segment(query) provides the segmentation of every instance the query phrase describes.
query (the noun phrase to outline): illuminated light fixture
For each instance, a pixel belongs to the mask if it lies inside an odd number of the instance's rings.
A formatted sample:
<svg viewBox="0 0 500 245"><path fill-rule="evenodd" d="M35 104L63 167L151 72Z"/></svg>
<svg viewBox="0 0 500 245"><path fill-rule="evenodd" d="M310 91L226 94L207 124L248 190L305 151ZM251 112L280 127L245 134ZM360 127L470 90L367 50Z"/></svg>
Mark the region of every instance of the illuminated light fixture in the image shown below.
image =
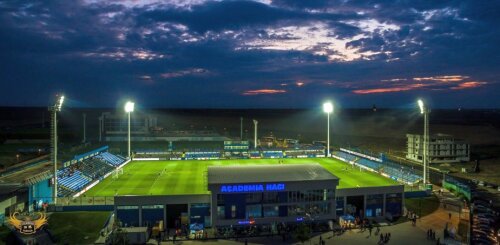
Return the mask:
<svg viewBox="0 0 500 245"><path fill-rule="evenodd" d="M420 109L420 113L423 114L424 114L425 110L425 108L423 100L419 99L418 101L418 105Z"/></svg>
<svg viewBox="0 0 500 245"><path fill-rule="evenodd" d="M323 111L326 113L332 113L333 111L333 104L331 102L327 102L323 104Z"/></svg>
<svg viewBox="0 0 500 245"><path fill-rule="evenodd" d="M125 108L125 112L129 113L134 111L134 109L135 103L130 101L128 101L125 105L124 110Z"/></svg>

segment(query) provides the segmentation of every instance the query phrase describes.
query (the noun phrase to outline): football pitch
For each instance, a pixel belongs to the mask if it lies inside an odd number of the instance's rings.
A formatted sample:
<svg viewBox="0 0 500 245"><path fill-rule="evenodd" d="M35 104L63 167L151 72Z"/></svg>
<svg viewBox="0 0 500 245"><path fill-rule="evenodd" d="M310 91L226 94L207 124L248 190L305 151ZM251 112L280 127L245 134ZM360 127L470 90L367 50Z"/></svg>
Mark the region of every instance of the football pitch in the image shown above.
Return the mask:
<svg viewBox="0 0 500 245"><path fill-rule="evenodd" d="M316 158L310 159L254 159L230 160L210 160L202 161L198 160L160 161L135 161L131 162L124 167L123 173L116 178L112 174L84 194L86 196L142 195L202 194L208 194L207 186L207 166L235 165L279 164L279 160L283 160L283 164L295 164L318 163L340 179L339 188L398 185L396 181L365 170L360 171L358 167L351 167L351 165L335 159Z"/></svg>

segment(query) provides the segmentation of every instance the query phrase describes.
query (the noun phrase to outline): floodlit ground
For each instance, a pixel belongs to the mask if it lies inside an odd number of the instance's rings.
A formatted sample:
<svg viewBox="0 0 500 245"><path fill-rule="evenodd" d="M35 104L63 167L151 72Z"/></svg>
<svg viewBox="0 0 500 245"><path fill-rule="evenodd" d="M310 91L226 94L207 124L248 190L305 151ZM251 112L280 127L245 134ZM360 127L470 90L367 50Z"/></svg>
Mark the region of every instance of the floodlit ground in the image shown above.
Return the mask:
<svg viewBox="0 0 500 245"><path fill-rule="evenodd" d="M130 163L124 167L124 173L117 178L115 178L111 175L103 181L84 194L88 196L140 195L192 194L207 194L207 166L225 165L278 164L278 161L283 159L246 159L248 160L217 160L201 161L197 160L187 161L135 161ZM395 181L365 170L361 171L357 168L352 168L351 165L344 163L334 159L326 159L319 158L315 159L285 159L284 164L315 163L319 163L326 169L341 179L338 188L342 188L397 185Z"/></svg>

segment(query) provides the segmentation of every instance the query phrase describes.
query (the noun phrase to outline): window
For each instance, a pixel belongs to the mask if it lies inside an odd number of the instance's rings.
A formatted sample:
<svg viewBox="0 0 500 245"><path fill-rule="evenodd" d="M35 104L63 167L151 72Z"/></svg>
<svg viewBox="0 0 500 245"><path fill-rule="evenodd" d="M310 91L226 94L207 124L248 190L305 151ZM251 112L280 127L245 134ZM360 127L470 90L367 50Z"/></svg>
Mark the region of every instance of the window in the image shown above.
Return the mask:
<svg viewBox="0 0 500 245"><path fill-rule="evenodd" d="M225 219L225 207L223 206L217 206L217 215L218 219Z"/></svg>
<svg viewBox="0 0 500 245"><path fill-rule="evenodd" d="M277 206L265 206L264 209L264 217L275 217L279 216L279 207Z"/></svg>
<svg viewBox="0 0 500 245"><path fill-rule="evenodd" d="M236 216L236 206L235 205L231 205L231 218L235 218Z"/></svg>
<svg viewBox="0 0 500 245"><path fill-rule="evenodd" d="M217 194L217 203L218 205L223 204L224 204L224 195L222 194Z"/></svg>
<svg viewBox="0 0 500 245"><path fill-rule="evenodd" d="M141 207L143 208L141 209L163 209L163 205L146 205Z"/></svg>
<svg viewBox="0 0 500 245"><path fill-rule="evenodd" d="M247 219L252 218L258 218L262 217L262 206L260 205L247 205L246 208L246 217Z"/></svg>
<svg viewBox="0 0 500 245"><path fill-rule="evenodd" d="M117 209L122 210L139 209L138 208L138 206L117 206Z"/></svg>

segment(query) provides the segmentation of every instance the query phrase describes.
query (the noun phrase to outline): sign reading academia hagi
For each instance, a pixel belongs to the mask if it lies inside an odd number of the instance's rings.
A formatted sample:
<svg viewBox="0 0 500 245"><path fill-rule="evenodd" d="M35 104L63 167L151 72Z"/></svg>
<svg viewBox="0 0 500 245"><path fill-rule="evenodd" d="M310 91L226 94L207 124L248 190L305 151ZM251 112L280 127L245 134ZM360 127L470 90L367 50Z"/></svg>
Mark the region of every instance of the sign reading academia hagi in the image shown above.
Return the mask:
<svg viewBox="0 0 500 245"><path fill-rule="evenodd" d="M221 193L233 193L250 192L254 192L275 191L281 191L285 190L285 184L281 183L271 183L267 184L242 184L226 185L222 185L220 188Z"/></svg>

